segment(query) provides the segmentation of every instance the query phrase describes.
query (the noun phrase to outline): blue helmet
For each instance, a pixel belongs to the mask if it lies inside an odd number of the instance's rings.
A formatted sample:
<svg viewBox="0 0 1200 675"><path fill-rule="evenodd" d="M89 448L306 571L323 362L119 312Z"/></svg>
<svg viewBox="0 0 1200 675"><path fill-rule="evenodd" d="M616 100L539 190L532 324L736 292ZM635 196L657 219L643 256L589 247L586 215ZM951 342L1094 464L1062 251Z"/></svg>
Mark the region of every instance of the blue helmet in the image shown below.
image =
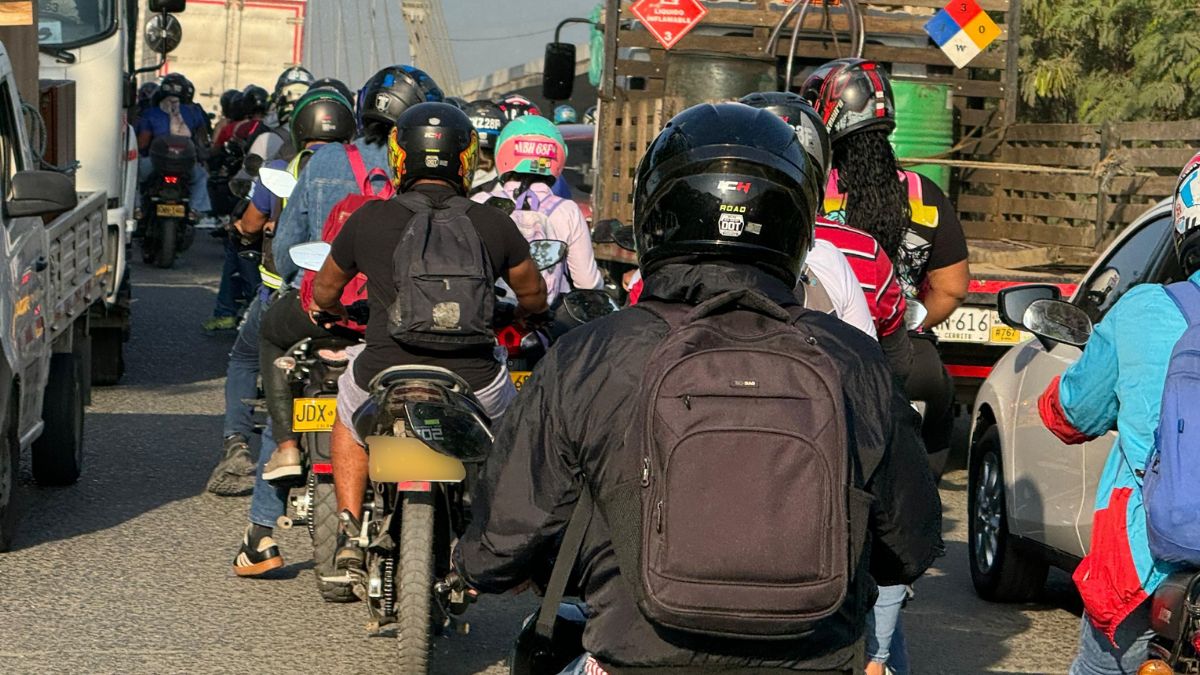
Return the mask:
<svg viewBox="0 0 1200 675"><path fill-rule="evenodd" d="M356 108L363 123L374 121L393 124L405 110L414 105L425 102L443 102L445 97L443 92L429 75L420 69L407 65L396 65L382 68L360 90Z"/></svg>
<svg viewBox="0 0 1200 675"><path fill-rule="evenodd" d="M554 124L573 124L578 122L578 115L576 109L572 106L568 104L563 104L555 108L554 113Z"/></svg>

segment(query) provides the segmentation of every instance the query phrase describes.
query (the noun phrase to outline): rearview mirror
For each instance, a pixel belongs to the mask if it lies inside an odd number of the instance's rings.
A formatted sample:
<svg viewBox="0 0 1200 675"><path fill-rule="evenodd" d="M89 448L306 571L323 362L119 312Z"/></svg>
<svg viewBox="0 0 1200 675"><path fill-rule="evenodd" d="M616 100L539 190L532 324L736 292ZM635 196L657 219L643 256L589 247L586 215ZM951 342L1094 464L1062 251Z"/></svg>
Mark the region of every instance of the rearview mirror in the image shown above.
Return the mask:
<svg viewBox="0 0 1200 675"><path fill-rule="evenodd" d="M284 170L263 167L258 170L258 178L266 189L276 196L282 199L286 199L290 197L296 186L297 182L296 178L289 172Z"/></svg>
<svg viewBox="0 0 1200 675"><path fill-rule="evenodd" d="M1047 284L1028 284L1002 289L997 293L997 307L1000 318L1004 324L1017 329L1025 328L1022 322L1026 311L1032 303L1038 300L1060 300L1061 292L1058 287Z"/></svg>
<svg viewBox="0 0 1200 675"><path fill-rule="evenodd" d="M145 29L145 41L149 49L153 52L164 55L174 51L180 44L182 37L182 25L175 16L168 14L157 14L147 22Z"/></svg>
<svg viewBox="0 0 1200 675"><path fill-rule="evenodd" d="M151 13L165 12L172 13L176 13L185 11L186 4L186 0L149 0L148 4L148 8Z"/></svg>
<svg viewBox="0 0 1200 675"><path fill-rule="evenodd" d="M557 240L535 240L530 242L530 255L540 272L546 270L556 265L565 258L567 251L567 243Z"/></svg>
<svg viewBox="0 0 1200 675"><path fill-rule="evenodd" d="M1092 331L1092 323L1086 312L1072 304L1054 299L1039 299L1033 301L1022 314L1022 327L1042 339L1081 347L1086 344Z"/></svg>
<svg viewBox="0 0 1200 675"><path fill-rule="evenodd" d="M546 45L543 69L542 92L543 98L552 101L566 101L572 97L575 74L576 54L575 45L571 43L557 42L551 42Z"/></svg>
<svg viewBox="0 0 1200 675"><path fill-rule="evenodd" d="M315 272L320 270L329 254L331 248L329 242L317 241L292 246L289 250L289 255L294 263L302 269Z"/></svg>
<svg viewBox="0 0 1200 675"><path fill-rule="evenodd" d="M906 309L904 319L907 330L913 330L920 328L928 315L928 310L921 302L915 299L908 299L906 302Z"/></svg>
<svg viewBox="0 0 1200 675"><path fill-rule="evenodd" d="M77 205L77 194L72 180L66 175L52 171L27 170L12 175L10 195L4 205L5 214L10 217L24 217L39 216L72 210Z"/></svg>

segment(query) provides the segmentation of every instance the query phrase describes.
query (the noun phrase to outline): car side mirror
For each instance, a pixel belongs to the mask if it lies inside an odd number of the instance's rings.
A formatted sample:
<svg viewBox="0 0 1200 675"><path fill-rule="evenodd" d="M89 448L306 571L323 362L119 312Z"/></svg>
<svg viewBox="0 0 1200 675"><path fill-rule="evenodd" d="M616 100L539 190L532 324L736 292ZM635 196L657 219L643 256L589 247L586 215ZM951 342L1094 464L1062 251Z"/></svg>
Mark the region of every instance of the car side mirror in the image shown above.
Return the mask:
<svg viewBox="0 0 1200 675"><path fill-rule="evenodd" d="M177 13L185 11L186 5L186 0L149 0L148 5L149 12L154 13L162 12Z"/></svg>
<svg viewBox="0 0 1200 675"><path fill-rule="evenodd" d="M562 42L551 42L546 45L543 69L542 90L542 97L552 101L565 101L570 99L572 95L575 76L576 56L575 44Z"/></svg>
<svg viewBox="0 0 1200 675"><path fill-rule="evenodd" d="M1032 303L1038 300L1061 300L1061 290L1056 286L1045 284L1027 284L1000 290L997 296L997 307L1000 318L1004 324L1017 329L1026 329L1022 321L1026 311Z"/></svg>
<svg viewBox="0 0 1200 675"><path fill-rule="evenodd" d="M1022 317L1022 327L1037 336L1048 349L1051 345L1045 341L1059 342L1078 347L1084 346L1090 337L1092 330L1092 324L1088 314L1075 305L1056 299L1039 299L1033 301L1027 308Z"/></svg>
<svg viewBox="0 0 1200 675"><path fill-rule="evenodd" d="M52 171L27 170L12 175L10 194L4 205L5 214L10 217L25 217L40 216L68 211L76 207L77 195L73 181L67 175Z"/></svg>

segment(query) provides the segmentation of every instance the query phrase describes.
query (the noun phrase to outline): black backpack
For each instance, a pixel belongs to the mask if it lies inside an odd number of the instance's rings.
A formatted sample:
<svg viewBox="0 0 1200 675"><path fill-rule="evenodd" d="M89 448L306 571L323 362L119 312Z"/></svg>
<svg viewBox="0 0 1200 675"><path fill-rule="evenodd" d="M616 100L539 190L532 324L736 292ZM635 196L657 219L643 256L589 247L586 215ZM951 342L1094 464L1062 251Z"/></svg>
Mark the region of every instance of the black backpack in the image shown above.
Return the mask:
<svg viewBox="0 0 1200 675"><path fill-rule="evenodd" d="M650 622L664 628L705 635L744 639L785 639L803 636L815 622L834 614L844 603L865 544L868 509L856 493L840 369L797 320L808 311L796 306L785 309L755 291L743 290L724 293L695 306L646 300L636 306L668 322L669 332L648 361L626 447L640 450L640 542L615 542L619 556L637 569L621 569L632 578L639 608Z"/></svg>
<svg viewBox="0 0 1200 675"><path fill-rule="evenodd" d="M437 203L421 192L406 192L394 198L414 213L403 233L393 255L393 277L397 296L387 313L391 337L401 344L429 349L453 351L471 347L494 345L493 317L495 298L493 286L495 279L488 254L466 211L476 204L457 194Z"/></svg>

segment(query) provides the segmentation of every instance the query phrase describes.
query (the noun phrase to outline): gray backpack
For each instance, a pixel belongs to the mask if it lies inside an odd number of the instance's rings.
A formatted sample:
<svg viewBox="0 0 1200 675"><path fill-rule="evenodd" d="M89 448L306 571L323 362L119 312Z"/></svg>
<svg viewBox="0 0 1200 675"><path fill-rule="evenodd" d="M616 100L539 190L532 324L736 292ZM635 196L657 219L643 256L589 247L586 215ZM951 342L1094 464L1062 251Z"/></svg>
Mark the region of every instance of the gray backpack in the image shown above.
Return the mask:
<svg viewBox="0 0 1200 675"><path fill-rule="evenodd" d="M390 336L401 344L421 348L451 351L494 344L493 317L495 298L493 287L495 278L487 251L466 212L475 204L463 196L453 196L435 204L426 194L410 191L394 198L414 213L393 253L393 277L397 296L388 313Z"/></svg>

